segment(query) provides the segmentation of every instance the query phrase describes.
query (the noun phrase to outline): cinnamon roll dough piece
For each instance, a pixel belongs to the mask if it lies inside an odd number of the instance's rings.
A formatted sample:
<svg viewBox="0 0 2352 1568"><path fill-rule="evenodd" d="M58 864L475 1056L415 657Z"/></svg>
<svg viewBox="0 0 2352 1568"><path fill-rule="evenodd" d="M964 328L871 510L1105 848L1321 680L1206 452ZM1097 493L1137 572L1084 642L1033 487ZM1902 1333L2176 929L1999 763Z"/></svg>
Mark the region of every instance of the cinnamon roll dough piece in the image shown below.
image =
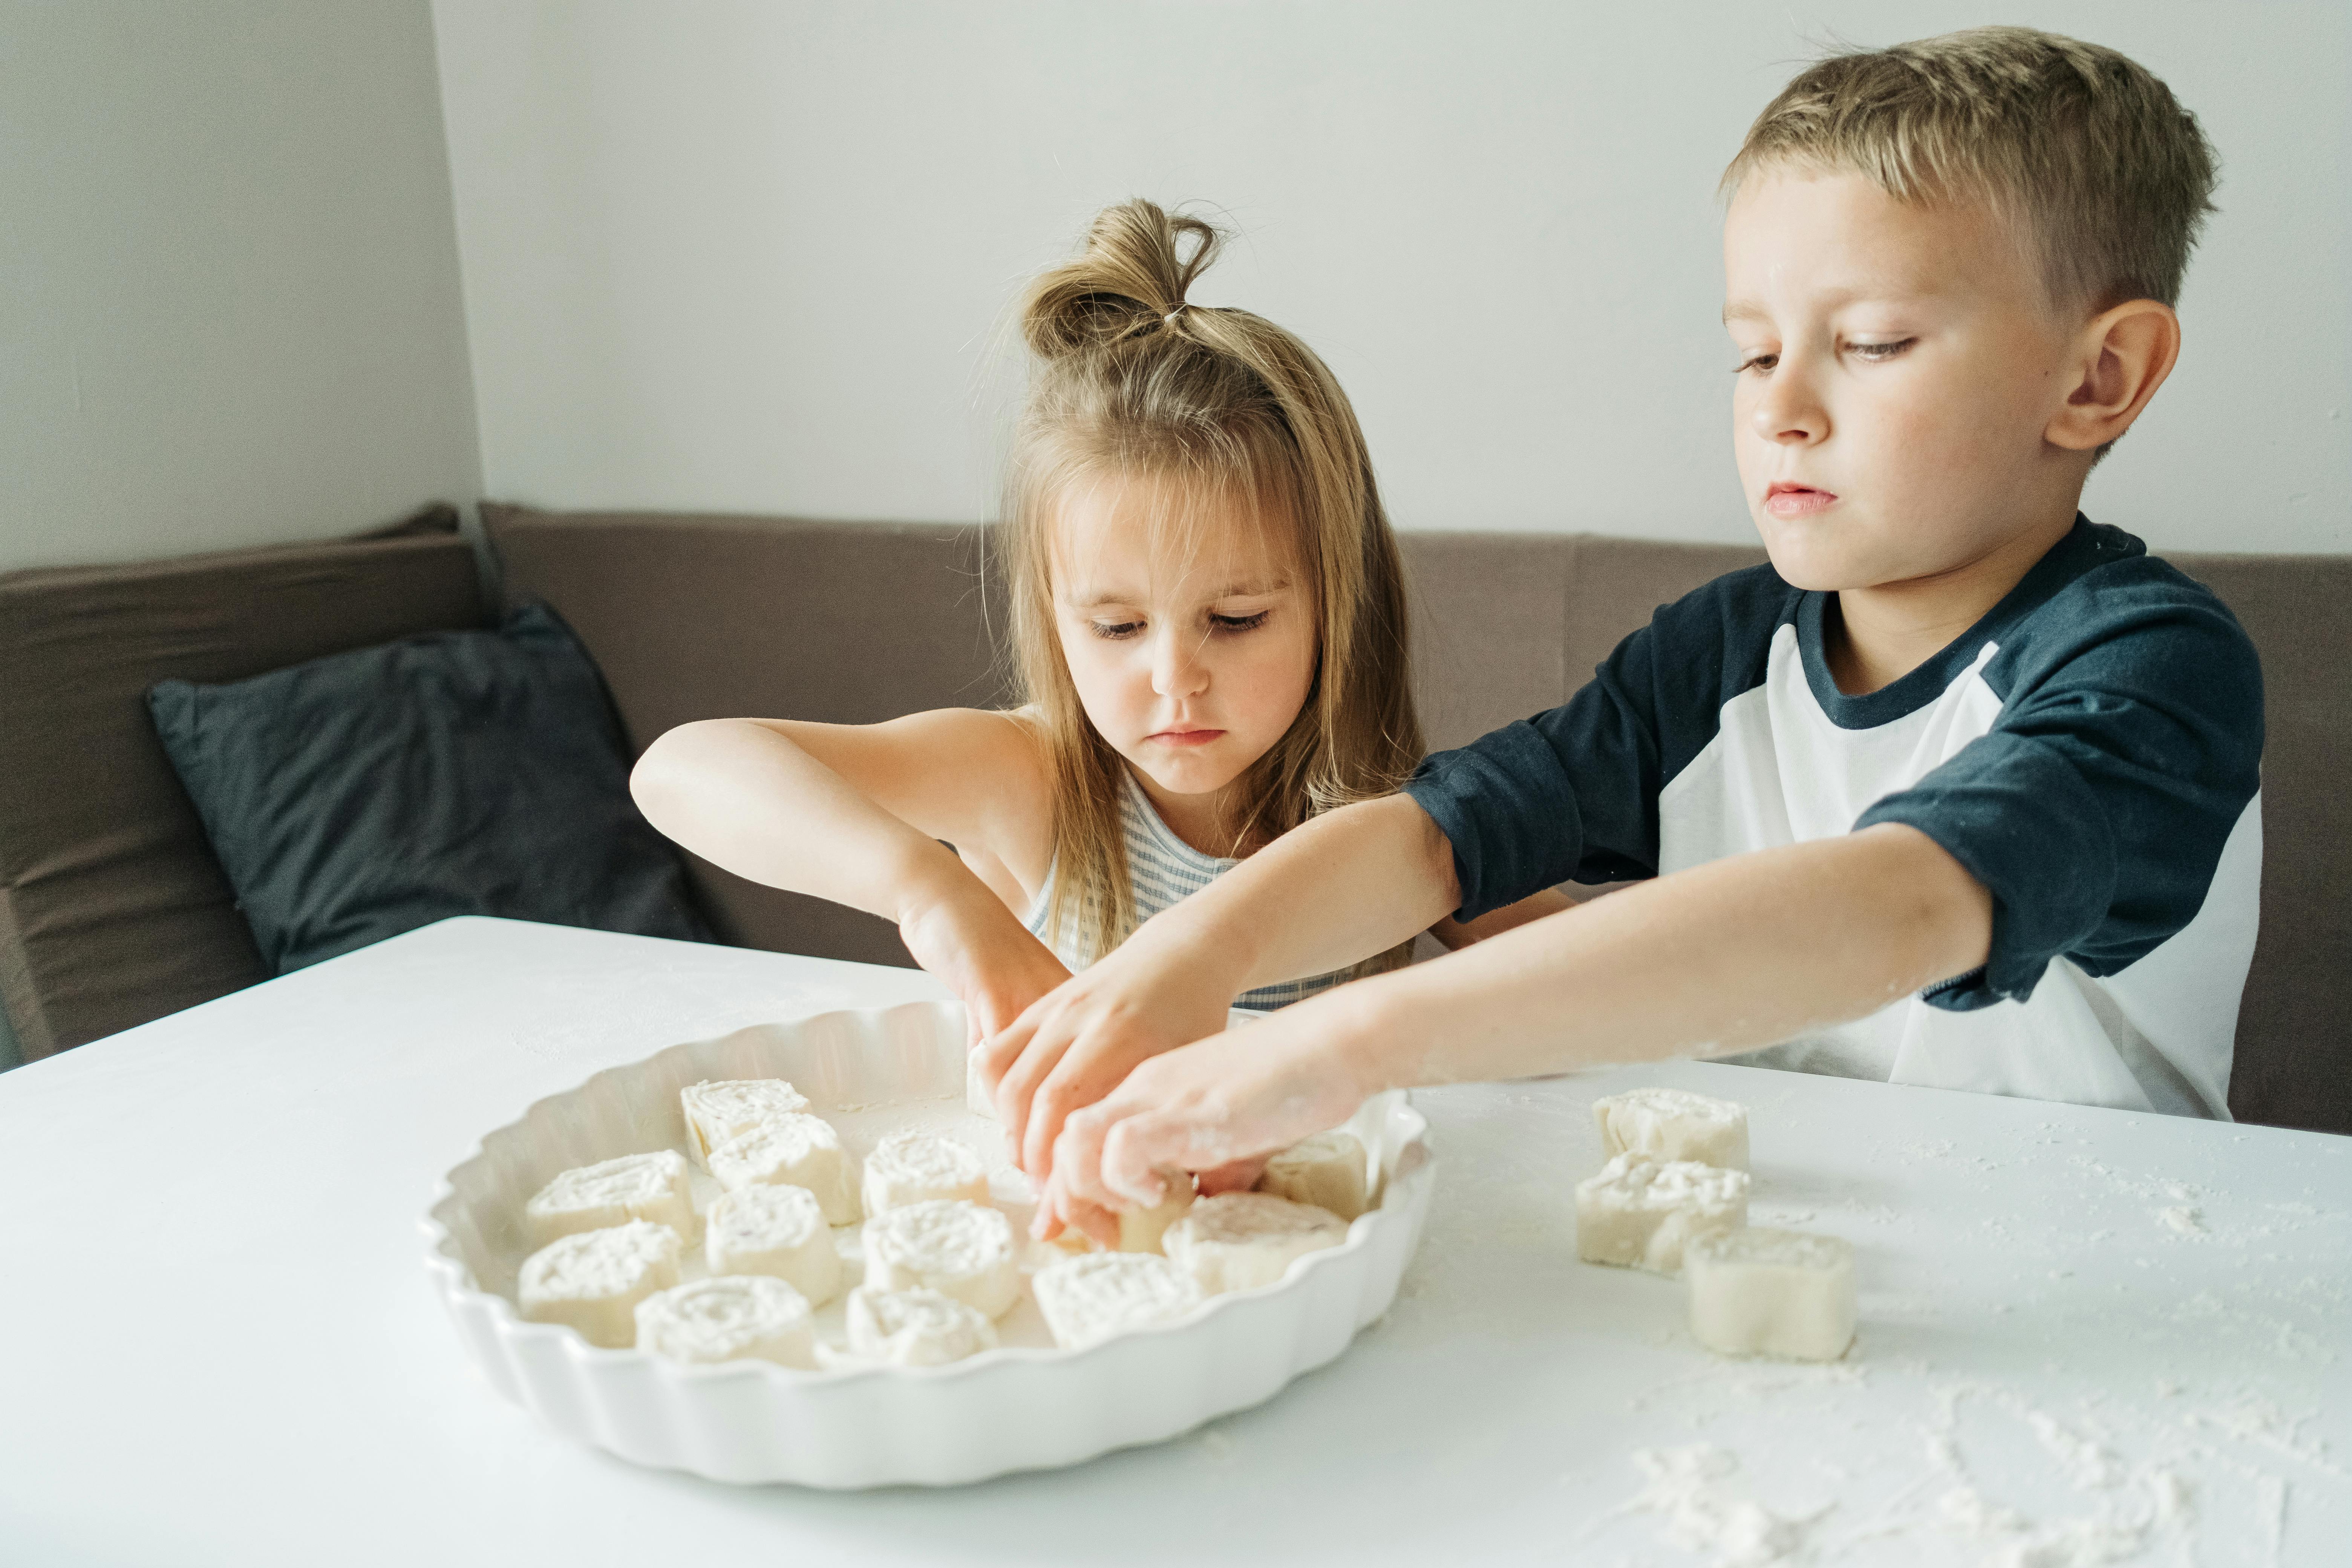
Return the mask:
<svg viewBox="0 0 2352 1568"><path fill-rule="evenodd" d="M1367 1151L1353 1134L1337 1130L1315 1135L1271 1157L1257 1184L1257 1190L1327 1210L1350 1222L1372 1205Z"/></svg>
<svg viewBox="0 0 2352 1568"><path fill-rule="evenodd" d="M851 1352L858 1358L894 1365L919 1366L947 1364L996 1346L998 1340L992 1322L983 1313L961 1300L933 1289L881 1290L862 1287L850 1292L846 1311L847 1340Z"/></svg>
<svg viewBox="0 0 2352 1568"><path fill-rule="evenodd" d="M1653 1086L1595 1100L1592 1107L1607 1159L1626 1152L1641 1152L1663 1163L1691 1161L1731 1170L1749 1170L1748 1112L1743 1105L1677 1089Z"/></svg>
<svg viewBox="0 0 2352 1568"><path fill-rule="evenodd" d="M1638 1152L1616 1155L1600 1173L1577 1185L1578 1253L1584 1261L1639 1268L1670 1276L1680 1270L1685 1243L1698 1236L1745 1226L1750 1180L1747 1173L1692 1162L1660 1163Z"/></svg>
<svg viewBox="0 0 2352 1568"><path fill-rule="evenodd" d="M793 1113L775 1116L756 1124L710 1150L708 1164L713 1176L730 1193L756 1184L785 1184L803 1187L814 1194L829 1225L853 1224L860 1217L859 1200L852 1182L847 1157L835 1130L820 1117Z"/></svg>
<svg viewBox="0 0 2352 1568"><path fill-rule="evenodd" d="M1843 1356L1853 1340L1856 1318L1853 1246L1841 1238L1779 1229L1737 1229L1695 1238L1684 1249L1684 1269L1689 1291L1690 1321L1695 1336L1708 1348L1726 1353L1827 1362Z"/></svg>
<svg viewBox="0 0 2352 1568"><path fill-rule="evenodd" d="M793 1185L756 1184L719 1196L707 1215L705 1249L711 1276L760 1275L780 1279L798 1290L812 1306L821 1306L841 1293L843 1267L817 1197L805 1188Z"/></svg>
<svg viewBox="0 0 2352 1568"><path fill-rule="evenodd" d="M1212 1295L1267 1286L1282 1279L1295 1261L1308 1253L1341 1244L1348 1237L1348 1224L1328 1211L1264 1193L1237 1193L1201 1199L1162 1237L1166 1255L1186 1270L1204 1294Z"/></svg>
<svg viewBox="0 0 2352 1568"><path fill-rule="evenodd" d="M526 1227L536 1244L543 1246L563 1236L619 1226L636 1219L668 1226L685 1240L697 1230L685 1159L675 1151L665 1151L626 1155L561 1173L525 1204Z"/></svg>
<svg viewBox="0 0 2352 1568"><path fill-rule="evenodd" d="M946 1200L984 1202L988 1195L988 1176L982 1157L965 1145L941 1134L909 1130L885 1137L864 1162L862 1186L863 1205L868 1217L914 1203Z"/></svg>
<svg viewBox="0 0 2352 1568"><path fill-rule="evenodd" d="M522 1264L518 1285L519 1315L530 1321L562 1324L576 1330L593 1344L613 1349L631 1346L635 1334L635 1307L647 1297L676 1283L682 1242L671 1226L638 1219L617 1226L567 1235L533 1254Z"/></svg>
<svg viewBox="0 0 2352 1568"><path fill-rule="evenodd" d="M809 1102L789 1081L780 1079L701 1081L680 1090L680 1102L689 1144L698 1162L709 1167L709 1151L771 1118L807 1112Z"/></svg>
<svg viewBox="0 0 2352 1568"><path fill-rule="evenodd" d="M804 1370L816 1366L811 1306L799 1291L780 1279L763 1275L708 1278L660 1291L639 1302L635 1309L637 1348L685 1362L707 1363L755 1358Z"/></svg>
<svg viewBox="0 0 2352 1568"><path fill-rule="evenodd" d="M1048 1266L1035 1276L1033 1285L1039 1307L1059 1348L1079 1349L1131 1330L1173 1320L1194 1309L1206 1298L1186 1269L1166 1258L1149 1253L1101 1252L1068 1258Z"/></svg>
<svg viewBox="0 0 2352 1568"><path fill-rule="evenodd" d="M965 1200L934 1200L892 1209L867 1221L863 1233L866 1267L865 1288L873 1290L931 1289L961 1300L992 1320L1003 1317L1018 1300L1022 1286L1010 1222L1002 1212Z"/></svg>

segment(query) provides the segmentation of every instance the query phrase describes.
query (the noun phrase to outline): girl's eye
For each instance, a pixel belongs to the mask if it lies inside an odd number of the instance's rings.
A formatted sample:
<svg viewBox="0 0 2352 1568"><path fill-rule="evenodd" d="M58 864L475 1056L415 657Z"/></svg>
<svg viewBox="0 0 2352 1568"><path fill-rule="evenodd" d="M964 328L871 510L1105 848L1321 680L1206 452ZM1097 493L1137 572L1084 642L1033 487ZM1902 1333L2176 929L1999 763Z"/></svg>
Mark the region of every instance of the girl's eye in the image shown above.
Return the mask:
<svg viewBox="0 0 2352 1568"><path fill-rule="evenodd" d="M1245 632L1260 626L1266 620L1269 611L1261 611L1246 616L1230 616L1212 614L1211 620L1214 629L1223 632Z"/></svg>
<svg viewBox="0 0 2352 1568"><path fill-rule="evenodd" d="M1095 636L1111 640L1119 640L1130 637L1140 630L1142 624L1139 620L1117 623L1092 622L1089 626Z"/></svg>
<svg viewBox="0 0 2352 1568"><path fill-rule="evenodd" d="M1881 342L1854 342L1848 345L1853 353L1867 362L1882 362L1895 357L1916 343L1916 337Z"/></svg>
<svg viewBox="0 0 2352 1568"><path fill-rule="evenodd" d="M1778 353L1763 353L1748 357L1735 366L1735 374L1755 372L1769 372L1777 364Z"/></svg>

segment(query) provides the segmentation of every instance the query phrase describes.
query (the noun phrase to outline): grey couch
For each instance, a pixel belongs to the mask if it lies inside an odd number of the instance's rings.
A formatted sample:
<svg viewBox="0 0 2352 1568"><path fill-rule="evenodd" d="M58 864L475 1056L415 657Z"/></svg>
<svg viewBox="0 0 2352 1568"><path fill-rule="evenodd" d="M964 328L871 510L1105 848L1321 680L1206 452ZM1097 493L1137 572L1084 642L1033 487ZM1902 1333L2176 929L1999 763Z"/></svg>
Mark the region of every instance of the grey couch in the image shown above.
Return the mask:
<svg viewBox="0 0 2352 1568"><path fill-rule="evenodd" d="M29 1055L43 1055L260 979L258 961L135 700L146 683L169 673L216 680L409 630L384 605L406 593L419 630L470 614L467 549L437 514L393 540L109 570L108 650L84 637L41 573L0 578L0 657L104 667L74 710L73 745L28 743L26 726L58 714L0 686L0 986ZM695 718L751 713L866 722L927 707L999 700L982 529L634 512L563 513L488 502L481 509L503 599L545 598L574 626L604 673L633 747ZM2352 557L2172 556L2234 607L2263 654L2267 689L2263 929L2242 1014L2231 1103L2243 1120L2352 1132ZM1663 544L1589 535L1406 534L1415 605L1417 698L1433 746L1448 746L1564 700L1614 643L1664 603L1721 573L1761 560L1756 548ZM870 917L758 886L694 861L695 891L723 941L892 964L908 962L892 929ZM294 630L258 631L282 603L301 607ZM326 612L339 591L352 602L348 626ZM75 900L77 879L103 897ZM358 565L335 552L376 552Z"/></svg>

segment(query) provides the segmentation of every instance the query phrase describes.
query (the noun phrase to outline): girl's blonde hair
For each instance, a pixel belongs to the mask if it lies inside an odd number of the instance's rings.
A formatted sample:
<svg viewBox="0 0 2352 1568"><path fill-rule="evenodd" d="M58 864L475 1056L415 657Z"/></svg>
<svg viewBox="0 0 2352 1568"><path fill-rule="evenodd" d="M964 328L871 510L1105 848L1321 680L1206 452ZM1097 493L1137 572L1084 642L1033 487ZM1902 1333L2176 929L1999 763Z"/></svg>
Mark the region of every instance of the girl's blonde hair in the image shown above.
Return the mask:
<svg viewBox="0 0 2352 1568"><path fill-rule="evenodd" d="M1045 741L1054 782L1054 886L1046 931L1075 931L1094 958L1111 951L1137 923L1121 817L1126 763L1086 719L1056 633L1052 573L1058 504L1076 483L1107 477L1154 479L1196 519L1207 505L1260 520L1304 573L1319 624L1316 673L1306 702L1285 735L1244 774L1226 854L1243 855L1323 810L1393 792L1420 762L1423 742L1410 693L1407 609L1402 566L1359 426L1347 398L1322 361L1295 335L1246 310L1188 305L1187 289L1214 258L1223 237L1211 224L1135 199L1099 214L1079 257L1036 278L1021 303L1020 329L1037 363L1014 437L1003 524L995 532L1008 598L1016 689ZM1401 949L1362 966L1386 968L1403 956Z"/></svg>

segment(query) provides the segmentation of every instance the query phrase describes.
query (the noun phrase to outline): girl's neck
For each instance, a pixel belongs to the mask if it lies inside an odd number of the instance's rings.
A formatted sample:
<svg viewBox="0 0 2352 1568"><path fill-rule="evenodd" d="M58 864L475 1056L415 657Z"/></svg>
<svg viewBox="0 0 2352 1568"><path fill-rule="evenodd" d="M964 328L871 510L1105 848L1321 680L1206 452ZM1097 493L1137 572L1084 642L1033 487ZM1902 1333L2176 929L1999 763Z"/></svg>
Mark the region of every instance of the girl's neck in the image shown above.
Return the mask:
<svg viewBox="0 0 2352 1568"><path fill-rule="evenodd" d="M1234 858L1230 818L1243 782L1240 778L1214 792L1200 795L1180 795L1165 790L1139 770L1130 767L1128 771L1162 822L1183 844L1202 854L1220 858ZM1244 847L1243 855L1258 846Z"/></svg>

